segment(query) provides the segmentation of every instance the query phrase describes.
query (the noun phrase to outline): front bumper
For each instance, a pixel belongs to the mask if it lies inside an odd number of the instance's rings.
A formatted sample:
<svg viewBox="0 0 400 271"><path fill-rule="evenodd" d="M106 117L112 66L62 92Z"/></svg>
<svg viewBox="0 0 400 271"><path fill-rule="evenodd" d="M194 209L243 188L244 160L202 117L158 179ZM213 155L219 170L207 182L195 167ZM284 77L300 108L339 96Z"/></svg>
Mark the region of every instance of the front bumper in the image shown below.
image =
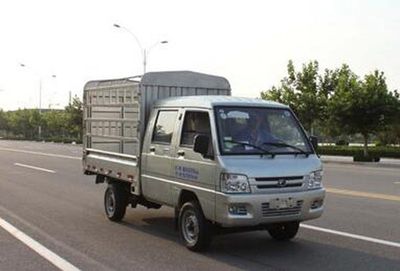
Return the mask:
<svg viewBox="0 0 400 271"><path fill-rule="evenodd" d="M223 227L238 227L253 226L291 221L303 221L317 218L322 215L324 207L323 203L319 207L312 206L314 202L323 201L325 196L325 189L321 189L295 192L274 194L245 194L237 195L218 193L216 196L216 222ZM297 202L297 206L279 209L270 208L270 203L278 198L282 199L289 198L293 198ZM228 210L233 206L239 206L242 210L241 214L234 214Z"/></svg>

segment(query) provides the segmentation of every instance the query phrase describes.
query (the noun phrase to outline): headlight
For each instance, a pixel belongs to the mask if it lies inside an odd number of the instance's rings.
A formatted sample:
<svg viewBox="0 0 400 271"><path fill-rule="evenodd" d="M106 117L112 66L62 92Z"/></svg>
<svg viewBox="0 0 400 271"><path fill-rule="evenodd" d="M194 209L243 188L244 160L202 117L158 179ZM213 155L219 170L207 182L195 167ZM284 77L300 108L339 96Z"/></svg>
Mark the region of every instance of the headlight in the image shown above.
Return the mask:
<svg viewBox="0 0 400 271"><path fill-rule="evenodd" d="M322 186L322 181L323 171L321 170L311 172L308 176L307 174L305 177L307 184L308 189L312 189L321 188Z"/></svg>
<svg viewBox="0 0 400 271"><path fill-rule="evenodd" d="M225 193L251 193L250 187L247 176L245 175L236 174L222 173L220 177L221 191Z"/></svg>

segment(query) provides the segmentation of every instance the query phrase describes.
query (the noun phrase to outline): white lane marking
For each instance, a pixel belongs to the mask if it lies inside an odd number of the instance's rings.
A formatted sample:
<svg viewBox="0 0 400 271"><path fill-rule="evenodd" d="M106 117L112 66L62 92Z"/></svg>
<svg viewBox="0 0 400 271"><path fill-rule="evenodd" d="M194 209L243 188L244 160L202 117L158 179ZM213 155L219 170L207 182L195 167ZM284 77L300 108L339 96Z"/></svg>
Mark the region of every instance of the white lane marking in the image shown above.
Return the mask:
<svg viewBox="0 0 400 271"><path fill-rule="evenodd" d="M45 156L61 158L72 159L77 160L81 160L81 157L73 156L62 155L56 154L52 154L40 152L36 152L32 151L22 150L6 148L0 148L0 150L5 151L15 152L22 153L32 154Z"/></svg>
<svg viewBox="0 0 400 271"><path fill-rule="evenodd" d="M77 259L81 259L86 263L93 267L93 270L104 271L111 271L112 269L93 259L83 250L83 252L72 247L62 241L47 233L42 229L34 225L16 214L0 205L0 213L3 213L9 217L10 217L10 221L15 221L15 223L19 223L26 226L28 228L39 235L59 249L62 249L63 253L67 253L73 257ZM0 231L2 231L1 226Z"/></svg>
<svg viewBox="0 0 400 271"><path fill-rule="evenodd" d="M51 263L57 267L61 270L66 271L81 271L79 269L59 256L42 245L38 242L27 235L6 221L0 218L0 226L13 236L19 240Z"/></svg>
<svg viewBox="0 0 400 271"><path fill-rule="evenodd" d="M374 193L360 191L350 190L340 189L328 187L326 187L326 191L329 193L337 194L341 195L352 196L363 197L375 199L381 199L386 200L399 201L400 203L400 196L386 194Z"/></svg>
<svg viewBox="0 0 400 271"><path fill-rule="evenodd" d="M400 248L400 243L370 237L361 235L353 234L345 232L328 229L314 226L305 224L301 224L300 227L317 231L333 234L337 235L351 238L365 241L393 247Z"/></svg>
<svg viewBox="0 0 400 271"><path fill-rule="evenodd" d="M42 168L29 165L22 164L18 163L14 163L15 166L23 167L36 170L42 171L50 173L56 173L56 171Z"/></svg>

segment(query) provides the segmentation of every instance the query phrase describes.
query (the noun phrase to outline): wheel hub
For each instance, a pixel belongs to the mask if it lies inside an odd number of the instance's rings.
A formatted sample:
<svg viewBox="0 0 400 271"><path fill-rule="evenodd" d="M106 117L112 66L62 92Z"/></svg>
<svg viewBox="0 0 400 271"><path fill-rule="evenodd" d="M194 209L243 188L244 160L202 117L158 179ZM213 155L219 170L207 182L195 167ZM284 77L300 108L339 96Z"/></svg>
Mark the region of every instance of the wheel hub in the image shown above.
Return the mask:
<svg viewBox="0 0 400 271"><path fill-rule="evenodd" d="M182 224L183 233L184 237L187 242L192 244L197 242L199 230L199 223L197 218L194 213L194 212L189 211L184 214L184 217L182 221L183 226Z"/></svg>
<svg viewBox="0 0 400 271"><path fill-rule="evenodd" d="M112 191L108 191L107 193L106 202L106 206L107 212L110 216L111 215L115 212L115 197Z"/></svg>

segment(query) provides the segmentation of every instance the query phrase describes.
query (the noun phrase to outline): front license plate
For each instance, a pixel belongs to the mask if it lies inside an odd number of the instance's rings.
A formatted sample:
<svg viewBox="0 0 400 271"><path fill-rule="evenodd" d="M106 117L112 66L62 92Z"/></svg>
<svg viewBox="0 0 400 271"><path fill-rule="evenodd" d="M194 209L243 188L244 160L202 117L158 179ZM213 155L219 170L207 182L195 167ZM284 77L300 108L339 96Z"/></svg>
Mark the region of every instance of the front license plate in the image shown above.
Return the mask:
<svg viewBox="0 0 400 271"><path fill-rule="evenodd" d="M295 207L295 202L296 202L294 198L277 198L270 201L270 209L279 209L290 208Z"/></svg>

